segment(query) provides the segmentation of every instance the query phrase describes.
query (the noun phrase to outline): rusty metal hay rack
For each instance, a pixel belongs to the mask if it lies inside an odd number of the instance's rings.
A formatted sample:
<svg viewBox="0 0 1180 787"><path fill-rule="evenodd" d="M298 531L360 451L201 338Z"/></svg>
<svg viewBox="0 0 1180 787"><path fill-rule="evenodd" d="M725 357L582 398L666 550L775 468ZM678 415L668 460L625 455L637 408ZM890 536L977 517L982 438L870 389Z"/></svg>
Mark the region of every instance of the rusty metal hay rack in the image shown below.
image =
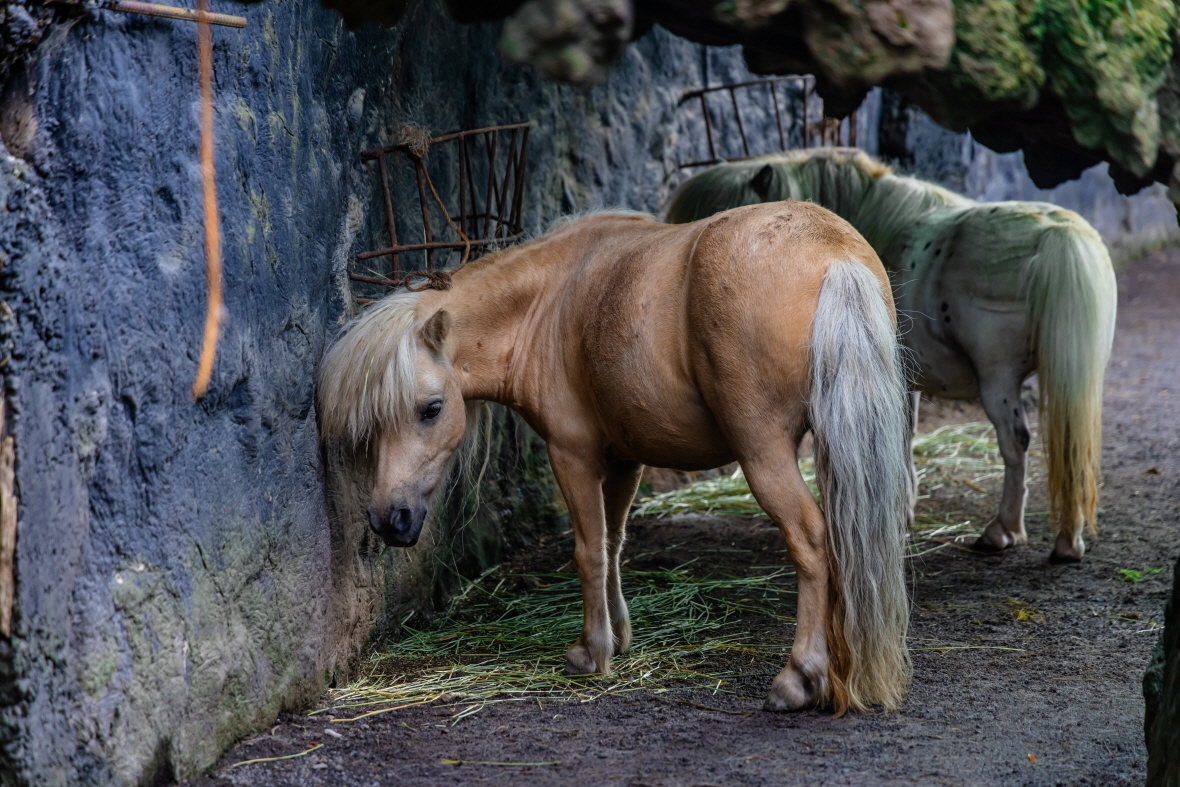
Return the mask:
<svg viewBox="0 0 1180 787"><path fill-rule="evenodd" d="M522 215L530 121L452 132L424 140L424 147L405 142L362 151L361 160L376 162L381 188L389 245L357 254L358 262L390 256L391 266L388 276L373 276L357 273L348 274L351 281L387 287L400 287L404 281L403 256L410 253L423 253L425 270L435 271L437 251L459 251L462 263L493 247L505 246L523 237ZM420 208L422 243L399 243L390 179L389 155L402 153L414 166ZM437 190L425 163L429 151L446 142L456 146L458 213L448 209ZM444 225L454 231L455 239L436 238L432 212L440 214ZM358 302L367 303L368 299L358 298Z"/></svg>
<svg viewBox="0 0 1180 787"><path fill-rule="evenodd" d="M708 158L681 164L680 169L711 165L726 161L745 160L776 151L752 153L737 95L739 90L751 93L765 87L773 108L778 140L778 152L789 151L789 135L784 124L784 109L780 100L779 89L782 85L798 86L801 91L802 114L801 133L803 147L840 145L844 135L848 138L842 143L854 148L857 144L857 114L854 110L846 121L824 116L821 109L816 122L812 122L811 110L814 94L814 77L793 75L747 81L702 88L685 92L679 103L683 105L695 99L699 100L708 146ZM718 155L708 96L727 91L733 120L742 144L743 156L724 158ZM847 131L846 136L842 131L845 127Z"/></svg>

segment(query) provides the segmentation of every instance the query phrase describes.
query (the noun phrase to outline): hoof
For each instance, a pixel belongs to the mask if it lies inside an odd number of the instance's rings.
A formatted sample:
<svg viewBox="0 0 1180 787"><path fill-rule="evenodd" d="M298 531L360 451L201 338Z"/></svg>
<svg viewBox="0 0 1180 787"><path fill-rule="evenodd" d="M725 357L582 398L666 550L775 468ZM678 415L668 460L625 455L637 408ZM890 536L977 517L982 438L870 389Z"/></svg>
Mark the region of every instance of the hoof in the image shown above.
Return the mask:
<svg viewBox="0 0 1180 787"><path fill-rule="evenodd" d="M1054 548L1049 557L1049 563L1076 563L1081 561L1085 551L1085 544L1080 534L1075 539L1071 539L1063 534L1057 537Z"/></svg>
<svg viewBox="0 0 1180 787"><path fill-rule="evenodd" d="M566 666L563 672L567 675L582 675L598 673L610 674L609 656L605 656L599 661L594 658L589 648L580 643L576 643L567 650Z"/></svg>
<svg viewBox="0 0 1180 787"><path fill-rule="evenodd" d="M988 525L984 532L975 542L972 548L977 551L988 553L996 553L1014 546L1025 544L1027 540L1027 536L1022 527L1016 531L1011 531L1005 528L998 519Z"/></svg>
<svg viewBox="0 0 1180 787"><path fill-rule="evenodd" d="M815 680L790 663L775 679L763 707L766 711L779 712L793 712L817 707L827 700L826 674Z"/></svg>
<svg viewBox="0 0 1180 787"><path fill-rule="evenodd" d="M971 549L978 552L989 554L996 554L1004 551L1007 547L998 545L986 540L981 536L972 544Z"/></svg>

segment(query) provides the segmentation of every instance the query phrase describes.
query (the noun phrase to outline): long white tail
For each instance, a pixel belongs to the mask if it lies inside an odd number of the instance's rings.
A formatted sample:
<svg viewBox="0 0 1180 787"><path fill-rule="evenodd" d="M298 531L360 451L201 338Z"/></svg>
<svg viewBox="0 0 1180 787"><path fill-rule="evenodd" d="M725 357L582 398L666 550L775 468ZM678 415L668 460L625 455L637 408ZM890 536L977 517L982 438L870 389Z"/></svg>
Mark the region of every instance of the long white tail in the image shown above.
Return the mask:
<svg viewBox="0 0 1180 787"><path fill-rule="evenodd" d="M909 435L905 382L891 306L886 300L880 282L865 265L855 262L836 262L826 274L812 328L809 418L814 439L817 478L824 505L830 551L831 597L827 629L833 704L839 713L848 708L863 710L878 704L890 709L898 707L909 683L910 663L905 641L909 618L904 566L909 476Z"/></svg>
<svg viewBox="0 0 1180 787"><path fill-rule="evenodd" d="M1101 423L1103 379L1111 350L1117 304L1117 286L1109 255L1099 235L1079 218L1075 221L1058 223L1043 229L1036 254L1028 260L1022 272L1029 305L1041 400L1041 429L1048 462L1048 485L1051 522L1071 535L1076 535L1084 525L1095 532L1102 439Z"/></svg>

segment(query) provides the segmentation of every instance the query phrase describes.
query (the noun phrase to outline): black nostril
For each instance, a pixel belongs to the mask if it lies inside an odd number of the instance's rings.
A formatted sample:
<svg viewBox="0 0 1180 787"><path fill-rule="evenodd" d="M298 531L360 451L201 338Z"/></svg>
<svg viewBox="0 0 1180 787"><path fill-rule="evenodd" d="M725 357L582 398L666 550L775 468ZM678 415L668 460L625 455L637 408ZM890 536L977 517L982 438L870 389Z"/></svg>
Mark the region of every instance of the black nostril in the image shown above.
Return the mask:
<svg viewBox="0 0 1180 787"><path fill-rule="evenodd" d="M381 529L382 523L378 512L374 507L370 506L367 510L370 526L373 531L379 533Z"/></svg>
<svg viewBox="0 0 1180 787"><path fill-rule="evenodd" d="M409 531L412 526L413 520L411 509L403 507L395 510L391 512L390 523L392 527L396 532L405 533Z"/></svg>

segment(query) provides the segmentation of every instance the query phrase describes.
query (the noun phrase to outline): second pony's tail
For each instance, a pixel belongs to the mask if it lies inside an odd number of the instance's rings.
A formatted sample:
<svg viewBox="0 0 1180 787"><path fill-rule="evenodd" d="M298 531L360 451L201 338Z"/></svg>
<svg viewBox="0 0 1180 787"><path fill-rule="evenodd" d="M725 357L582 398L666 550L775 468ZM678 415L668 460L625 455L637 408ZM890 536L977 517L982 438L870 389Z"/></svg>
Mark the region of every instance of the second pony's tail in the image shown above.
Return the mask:
<svg viewBox="0 0 1180 787"><path fill-rule="evenodd" d="M1054 222L1042 230L1035 255L1027 261L1021 274L1029 306L1041 401L1041 426L1048 466L1048 482L1051 522L1073 536L1085 525L1095 533L1101 454L1101 423L1103 379L1111 350L1117 305L1117 285L1109 255L1098 233L1078 217L1059 210L1047 218Z"/></svg>
<svg viewBox="0 0 1180 787"><path fill-rule="evenodd" d="M825 276L812 328L809 417L815 445L815 465L827 525L831 590L827 626L830 663L829 676L836 712L880 705L892 710L899 706L909 682L910 662L905 642L908 620L908 603L904 571L904 556L910 473L906 385L895 330L895 317L878 278L862 263L841 261L832 264Z"/></svg>

